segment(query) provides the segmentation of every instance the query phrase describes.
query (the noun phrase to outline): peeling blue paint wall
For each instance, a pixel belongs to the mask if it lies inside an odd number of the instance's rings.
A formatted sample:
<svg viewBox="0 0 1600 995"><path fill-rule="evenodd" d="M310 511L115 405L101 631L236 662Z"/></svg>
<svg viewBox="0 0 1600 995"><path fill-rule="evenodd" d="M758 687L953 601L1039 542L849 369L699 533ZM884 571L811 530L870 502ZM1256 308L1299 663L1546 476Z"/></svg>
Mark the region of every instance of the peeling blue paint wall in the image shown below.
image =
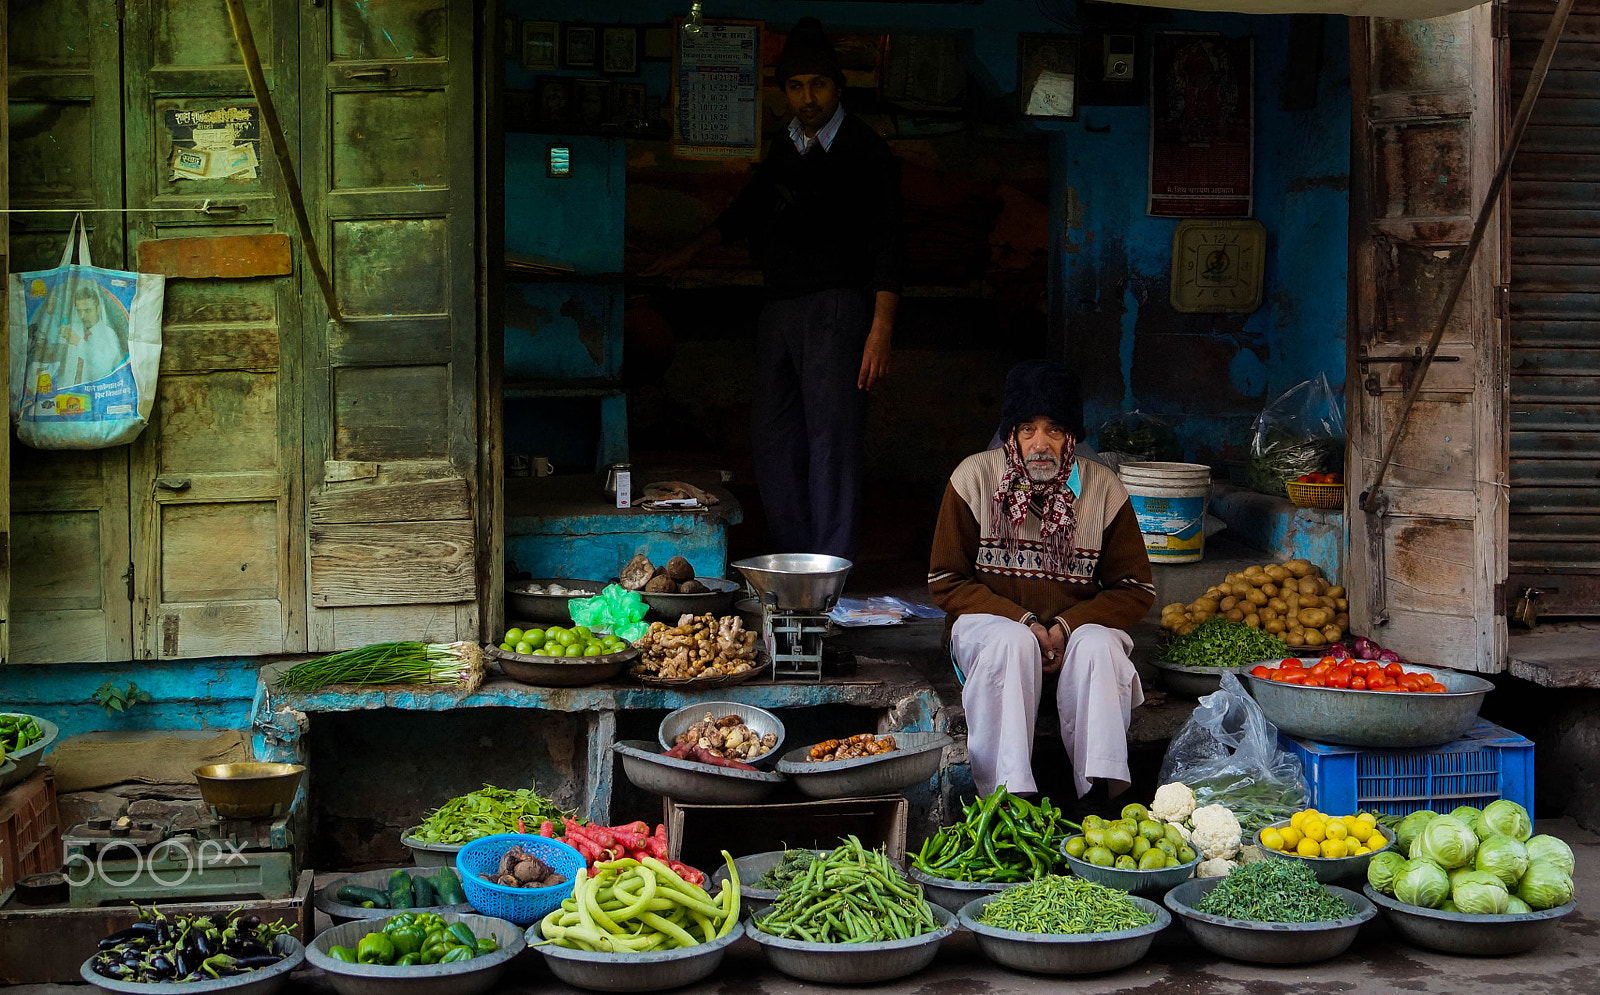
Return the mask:
<svg viewBox="0 0 1600 995"><path fill-rule="evenodd" d="M247 728L258 681L259 660L244 658L218 658L165 661L31 665L11 665L0 668L0 709L27 711L59 724L63 737L104 730L222 730ZM152 701L116 715L109 715L91 700L96 689L109 680L124 688L130 681L151 695Z"/></svg>

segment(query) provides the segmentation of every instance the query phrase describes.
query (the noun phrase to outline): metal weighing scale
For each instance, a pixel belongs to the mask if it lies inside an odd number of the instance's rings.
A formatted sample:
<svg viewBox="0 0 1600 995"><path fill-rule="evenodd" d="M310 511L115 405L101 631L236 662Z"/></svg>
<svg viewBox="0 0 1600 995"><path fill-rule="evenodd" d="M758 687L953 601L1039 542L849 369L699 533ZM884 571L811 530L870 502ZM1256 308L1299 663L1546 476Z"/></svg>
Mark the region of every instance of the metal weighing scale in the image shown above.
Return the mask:
<svg viewBox="0 0 1600 995"><path fill-rule="evenodd" d="M212 819L191 830L175 830L156 821L98 819L73 826L63 837L71 907L91 907L142 902L200 901L210 899L278 899L293 896L297 877L289 816L285 815L258 819L222 819L212 810Z"/></svg>
<svg viewBox="0 0 1600 995"><path fill-rule="evenodd" d="M762 641L772 663L771 679L798 677L822 680L823 639L828 623L827 614L836 604L853 563L843 558L818 554L776 554L745 559L731 564L742 573L762 604Z"/></svg>

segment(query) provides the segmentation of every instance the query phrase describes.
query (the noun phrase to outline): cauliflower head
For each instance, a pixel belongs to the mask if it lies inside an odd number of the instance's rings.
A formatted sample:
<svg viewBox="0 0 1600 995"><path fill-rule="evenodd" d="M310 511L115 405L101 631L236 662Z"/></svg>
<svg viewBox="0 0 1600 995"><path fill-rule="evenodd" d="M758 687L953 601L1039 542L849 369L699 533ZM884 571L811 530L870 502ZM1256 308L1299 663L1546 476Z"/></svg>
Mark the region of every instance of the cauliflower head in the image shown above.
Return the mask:
<svg viewBox="0 0 1600 995"><path fill-rule="evenodd" d="M1235 815L1222 804L1211 804L1195 809L1190 818L1193 829L1189 840L1205 859L1231 859L1238 853L1241 845L1242 829Z"/></svg>
<svg viewBox="0 0 1600 995"><path fill-rule="evenodd" d="M1151 818L1164 822L1181 822L1190 816L1197 806L1197 800L1192 790L1186 785L1180 782L1174 782L1160 786L1156 791L1150 809Z"/></svg>
<svg viewBox="0 0 1600 995"><path fill-rule="evenodd" d="M1199 878L1226 877L1236 865L1233 861L1223 858L1215 858L1201 861L1196 867L1195 876Z"/></svg>

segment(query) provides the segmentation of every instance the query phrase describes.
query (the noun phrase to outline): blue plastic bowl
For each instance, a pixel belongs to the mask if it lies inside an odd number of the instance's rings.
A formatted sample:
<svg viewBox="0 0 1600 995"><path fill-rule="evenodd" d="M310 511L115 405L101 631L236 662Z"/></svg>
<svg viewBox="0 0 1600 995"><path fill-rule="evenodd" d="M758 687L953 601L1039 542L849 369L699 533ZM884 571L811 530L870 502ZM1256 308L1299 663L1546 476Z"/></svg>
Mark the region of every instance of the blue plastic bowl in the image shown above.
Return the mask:
<svg viewBox="0 0 1600 995"><path fill-rule="evenodd" d="M576 849L565 843L537 835L511 833L486 836L468 843L456 854L456 864L466 897L474 908L485 915L503 919L524 927L530 926L556 909L572 894L577 873L586 866L586 861ZM518 844L568 879L564 884L542 888L513 888L484 880L479 874L496 872L504 854Z"/></svg>

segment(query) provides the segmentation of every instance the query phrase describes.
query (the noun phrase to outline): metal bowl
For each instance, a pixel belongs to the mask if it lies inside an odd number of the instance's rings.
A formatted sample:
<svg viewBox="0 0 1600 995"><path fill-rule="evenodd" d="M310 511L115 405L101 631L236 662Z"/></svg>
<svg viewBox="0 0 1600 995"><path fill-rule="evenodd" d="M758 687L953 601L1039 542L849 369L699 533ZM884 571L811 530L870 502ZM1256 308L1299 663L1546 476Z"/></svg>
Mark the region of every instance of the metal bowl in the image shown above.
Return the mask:
<svg viewBox="0 0 1600 995"><path fill-rule="evenodd" d="M679 801L695 804L752 804L762 801L786 779L781 774L725 768L662 756L654 744L640 740L613 743L613 751L622 758L625 775L634 785L646 791Z"/></svg>
<svg viewBox="0 0 1600 995"><path fill-rule="evenodd" d="M203 993L226 992L230 995L269 995L282 989L287 983L291 973L302 965L307 958L306 949L294 936L282 935L273 940L273 950L285 955L279 963L244 974L196 982L146 983L123 981L103 977L93 970L93 955L80 967L80 975L85 981L105 993L136 993L140 995L181 995L185 993Z"/></svg>
<svg viewBox="0 0 1600 995"><path fill-rule="evenodd" d="M658 740L664 750L672 749L676 744L677 737L708 713L717 718L730 714L739 714L749 728L763 737L769 733L776 734L777 741L772 748L748 762L757 767L770 767L780 757L785 735L785 727L774 713L748 704L728 701L706 701L683 707L668 714L658 728Z"/></svg>
<svg viewBox="0 0 1600 995"><path fill-rule="evenodd" d="M891 980L915 973L931 963L942 940L958 928L954 914L936 904L929 907L940 928L908 939L865 943L812 943L773 936L763 932L755 925L755 918L767 911L759 909L745 925L745 934L759 945L769 964L781 973L805 981L839 985L859 985Z"/></svg>
<svg viewBox="0 0 1600 995"><path fill-rule="evenodd" d="M1449 689L1447 693L1431 694L1364 691L1298 686L1255 677L1246 671L1239 675L1267 718L1285 734L1341 745L1395 748L1436 746L1457 740L1474 724L1484 698L1494 685L1483 678L1451 670L1406 664L1406 670L1430 675ZM1260 663L1274 668L1280 661L1271 659Z"/></svg>
<svg viewBox="0 0 1600 995"><path fill-rule="evenodd" d="M928 901L950 911L959 913L962 909L976 900L991 897L1013 885L1009 883L962 881L929 875L913 866L906 871L908 879L922 886Z"/></svg>
<svg viewBox="0 0 1600 995"><path fill-rule="evenodd" d="M870 796L896 792L927 781L940 770L943 748L954 743L950 735L940 732L907 733L895 732L897 749L888 753L842 761L812 762L806 759L811 746L789 751L777 764L777 771L790 777L800 792L809 797L821 799Z"/></svg>
<svg viewBox="0 0 1600 995"><path fill-rule="evenodd" d="M403 967L355 964L335 960L328 953L333 946L356 947L363 936L381 930L386 919L357 920L332 927L318 935L307 949L306 960L327 974L329 981L341 995L480 995L498 982L512 959L527 947L522 930L505 920L474 914L440 913L446 922L463 922L479 937L492 935L500 945L498 951L455 963Z"/></svg>
<svg viewBox="0 0 1600 995"><path fill-rule="evenodd" d="M1353 942L1361 925L1378 914L1374 905L1357 893L1335 886L1325 886L1328 891L1345 902L1353 914L1336 920L1311 923L1266 923L1216 916L1196 910L1193 905L1225 878L1206 878L1184 882L1167 893L1164 903L1181 918L1198 943L1208 951L1231 959L1256 963L1287 964L1309 963L1329 959L1346 951Z"/></svg>
<svg viewBox="0 0 1600 995"><path fill-rule="evenodd" d="M1495 956L1520 953L1535 948L1557 932L1559 921L1576 910L1575 900L1551 909L1519 914L1479 915L1449 912L1406 904L1381 893L1368 884L1363 886L1363 895L1383 910L1386 918L1403 940L1422 948L1453 954Z"/></svg>
<svg viewBox="0 0 1600 995"><path fill-rule="evenodd" d="M741 898L747 902L769 903L775 901L779 893L778 889L765 889L754 887L754 882L759 881L768 871L782 863L786 850L759 853L734 859L734 864L739 874ZM724 863L709 879L706 890L712 893L720 883L730 878L728 865ZM830 851L811 850L815 855L822 856Z"/></svg>
<svg viewBox="0 0 1600 995"><path fill-rule="evenodd" d="M412 834L417 827L402 833L401 842L412 851L415 864L424 867L455 866L456 855L465 844L424 843Z"/></svg>
<svg viewBox="0 0 1600 995"><path fill-rule="evenodd" d="M762 602L780 610L825 613L834 607L852 567L852 562L840 557L817 554L790 553L752 557L733 563L753 588Z"/></svg>
<svg viewBox="0 0 1600 995"><path fill-rule="evenodd" d="M675 625L683 614L701 615L710 613L719 617L728 613L741 588L737 582L721 578L705 577L695 577L710 591L696 594L638 592L650 610L647 617L653 617Z"/></svg>
<svg viewBox="0 0 1600 995"><path fill-rule="evenodd" d="M1394 848L1396 838L1394 832L1379 825L1375 827L1384 835L1385 845L1367 854L1340 858L1314 858L1273 850L1261 845L1261 829L1255 834L1254 843L1271 857L1302 862L1310 866L1319 882L1327 884L1345 880L1365 881L1369 863L1374 854ZM1288 819L1271 823L1267 828L1282 828L1289 825Z"/></svg>
<svg viewBox="0 0 1600 995"><path fill-rule="evenodd" d="M42 905L68 902L70 891L65 875L59 872L48 872L22 876L15 883L15 892L18 902L27 905Z"/></svg>
<svg viewBox="0 0 1600 995"><path fill-rule="evenodd" d="M24 780L37 768L45 752L59 736L59 726L41 717L19 712L0 712L0 716L32 717L41 729L42 739L25 748L5 754L7 766L0 767L0 789Z"/></svg>
<svg viewBox="0 0 1600 995"><path fill-rule="evenodd" d="M385 919L405 909L369 908L345 904L336 898L338 890L348 884L386 891L393 870L409 870L409 868L388 868L350 874L337 878L318 891L313 898L315 907L329 916L334 924L366 919ZM463 903L425 907L426 911L468 913L473 911L471 903Z"/></svg>
<svg viewBox="0 0 1600 995"><path fill-rule="evenodd" d="M1172 867L1156 870L1121 869L1096 865L1072 856L1066 853L1064 840L1061 846L1061 853L1074 874L1087 880L1134 894L1161 894L1189 878L1203 858L1198 852L1191 861Z"/></svg>
<svg viewBox="0 0 1600 995"><path fill-rule="evenodd" d="M1156 935L1172 923L1171 914L1157 902L1130 896L1129 901L1154 917L1152 922L1144 926L1118 931L1076 934L1045 934L997 928L978 922L982 910L999 896L991 894L972 899L958 911L960 925L974 934L980 950L991 960L1007 968L1044 974L1061 975L1088 974L1118 970L1136 962L1147 953Z"/></svg>
<svg viewBox="0 0 1600 995"><path fill-rule="evenodd" d="M564 578L539 578L510 582L506 586L507 617L543 621L555 621L565 625L571 623L570 602L573 598L593 597L601 593L607 585L605 581ZM588 592L568 595L529 594L516 589L520 587L537 585L545 588L551 584L557 584L563 587L579 589Z"/></svg>
<svg viewBox="0 0 1600 995"><path fill-rule="evenodd" d="M590 685L610 679L625 670L630 662L639 656L639 651L631 647L620 652L591 657L559 657L510 653L495 646L486 646L485 655L497 661L508 677L530 685L548 687L569 687Z"/></svg>
<svg viewBox="0 0 1600 995"><path fill-rule="evenodd" d="M250 819L282 816L288 812L306 768L298 764L248 762L206 765L193 771L204 803L215 810L219 817L227 819Z"/></svg>
<svg viewBox="0 0 1600 995"><path fill-rule="evenodd" d="M557 978L574 987L597 991L634 992L667 990L699 982L714 973L720 965L728 947L742 937L743 931L736 926L725 936L690 947L637 953L604 953L565 948L544 942L537 923L527 929L526 938L544 956L548 967Z"/></svg>
<svg viewBox="0 0 1600 995"><path fill-rule="evenodd" d="M1149 664L1157 670L1157 681L1163 690L1173 694L1191 697L1199 697L1219 690L1222 673L1240 674L1244 668L1236 667L1213 667L1182 665L1153 659Z"/></svg>

